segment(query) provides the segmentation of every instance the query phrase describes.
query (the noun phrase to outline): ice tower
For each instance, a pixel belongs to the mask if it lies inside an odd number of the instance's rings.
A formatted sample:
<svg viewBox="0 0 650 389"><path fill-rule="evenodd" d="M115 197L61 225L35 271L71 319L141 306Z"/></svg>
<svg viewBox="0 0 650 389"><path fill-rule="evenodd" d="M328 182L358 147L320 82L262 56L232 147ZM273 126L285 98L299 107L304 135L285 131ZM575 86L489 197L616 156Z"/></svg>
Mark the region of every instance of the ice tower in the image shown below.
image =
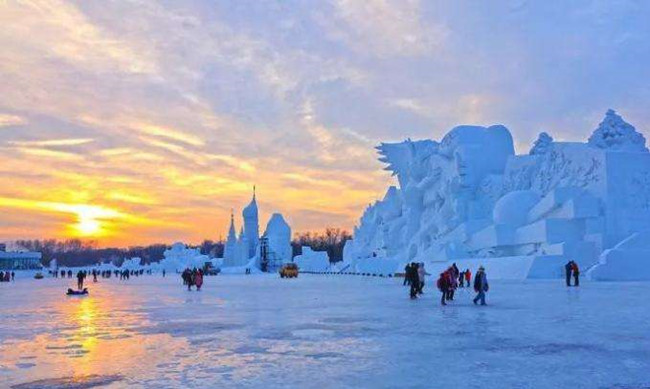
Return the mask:
<svg viewBox="0 0 650 389"><path fill-rule="evenodd" d="M259 242L259 228L258 209L256 199L255 187L253 187L253 196L252 200L248 206L244 208L242 214L244 221L244 235L248 245L247 252L247 258L250 258L254 256Z"/></svg>

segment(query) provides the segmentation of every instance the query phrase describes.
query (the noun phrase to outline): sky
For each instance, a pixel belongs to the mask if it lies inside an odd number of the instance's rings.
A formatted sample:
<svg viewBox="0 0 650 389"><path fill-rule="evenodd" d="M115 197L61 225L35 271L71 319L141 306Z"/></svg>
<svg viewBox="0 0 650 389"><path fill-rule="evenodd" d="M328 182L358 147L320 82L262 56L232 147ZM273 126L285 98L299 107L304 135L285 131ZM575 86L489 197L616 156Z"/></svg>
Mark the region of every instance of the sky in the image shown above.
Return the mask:
<svg viewBox="0 0 650 389"><path fill-rule="evenodd" d="M650 126L650 1L420 1L414 0L242 1L169 0L79 1L0 1L0 240L43 238L78 238L96 240L100 246L126 246L159 242L216 240L226 235L231 209L239 216L256 184L262 229L272 212L281 212L295 231L321 230L328 226L351 229L367 204L379 199L394 181L379 162L374 148L378 143L425 138L440 139L451 127L461 124L504 124L512 132L518 152L526 153L539 132L546 131L557 140L585 140L611 107L647 137Z"/></svg>

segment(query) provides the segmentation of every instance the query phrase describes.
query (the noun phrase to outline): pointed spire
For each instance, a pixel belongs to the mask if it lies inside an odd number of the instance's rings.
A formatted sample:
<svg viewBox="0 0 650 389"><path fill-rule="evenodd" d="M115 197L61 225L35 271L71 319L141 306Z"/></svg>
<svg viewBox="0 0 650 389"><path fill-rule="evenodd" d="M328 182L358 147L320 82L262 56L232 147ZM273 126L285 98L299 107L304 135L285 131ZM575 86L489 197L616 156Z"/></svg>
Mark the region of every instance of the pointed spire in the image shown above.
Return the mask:
<svg viewBox="0 0 650 389"><path fill-rule="evenodd" d="M231 221L229 229L228 237L229 241L232 237L236 237L236 234L234 222L234 209L231 209Z"/></svg>

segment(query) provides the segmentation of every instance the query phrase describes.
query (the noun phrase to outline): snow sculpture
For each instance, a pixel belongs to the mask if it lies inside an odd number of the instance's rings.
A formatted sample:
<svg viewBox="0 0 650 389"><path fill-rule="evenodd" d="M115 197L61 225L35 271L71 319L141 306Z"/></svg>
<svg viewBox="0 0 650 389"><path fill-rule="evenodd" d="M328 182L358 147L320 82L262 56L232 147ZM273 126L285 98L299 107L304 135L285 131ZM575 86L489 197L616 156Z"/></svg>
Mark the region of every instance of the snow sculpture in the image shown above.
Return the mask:
<svg viewBox="0 0 650 389"><path fill-rule="evenodd" d="M242 215L244 223L237 237L235 226L234 216L232 212L228 236L224 249L224 256L222 260L224 273L237 273L252 270L252 266L261 269L261 259L258 214L258 208L256 200L255 188L253 188L253 197L249 205L243 210ZM274 258L281 262L288 262L292 261L291 236L291 230L281 214L273 214L268 223L264 237L266 241L268 250L273 253Z"/></svg>
<svg viewBox="0 0 650 389"><path fill-rule="evenodd" d="M638 133L634 127L623 120L615 111L610 109L608 110L604 119L588 140L590 146L604 149L608 149L630 151L648 151L645 145L646 140L642 134Z"/></svg>
<svg viewBox="0 0 650 389"><path fill-rule="evenodd" d="M283 262L291 262L292 258L291 237L291 229L287 222L284 219L282 215L278 213L274 213L267 224L263 239L266 239L268 246L268 251L275 260Z"/></svg>
<svg viewBox="0 0 650 389"><path fill-rule="evenodd" d="M453 129L439 143L432 140L412 141L377 146L381 159L398 179L399 187L390 186L383 199L366 208L354 232L354 239L345 243L344 260L351 271L389 273L402 269L407 261L427 262L427 269L434 271L455 262L461 267L475 268L483 264L496 278L521 278L560 277L563 263L573 258L584 270L595 264L600 254L636 232L650 230L650 157L643 137L611 109L587 143L554 142L548 134L542 133L528 155L515 155L511 135L504 126L479 127L462 125Z"/></svg>
<svg viewBox="0 0 650 389"><path fill-rule="evenodd" d="M231 211L231 220L227 240L224 247L223 264L225 266L235 266L239 265L239 260L240 256L239 254L237 238L235 230L234 215Z"/></svg>
<svg viewBox="0 0 650 389"><path fill-rule="evenodd" d="M238 267L246 265L250 260L256 256L257 247L259 246L259 234L258 209L256 199L255 188L253 192L253 197L250 204L243 209L242 216L244 222L238 237L236 233L234 215L231 211L231 221L228 235L224 250L223 265L227 267Z"/></svg>
<svg viewBox="0 0 650 389"><path fill-rule="evenodd" d="M536 155L543 154L549 151L551 147L553 142L553 138L545 132L539 133L538 139L534 143L529 153L531 155Z"/></svg>
<svg viewBox="0 0 650 389"><path fill-rule="evenodd" d="M163 252L164 257L157 267L165 270L169 272L180 272L187 268L202 268L206 263L211 262L209 256L201 254L199 248L188 248L183 242L176 242L171 247L171 248Z"/></svg>
<svg viewBox="0 0 650 389"><path fill-rule="evenodd" d="M308 246L302 246L302 254L295 257L294 261L299 267L300 271L313 272L322 272L330 270L330 262L328 253L325 251L320 252L314 251Z"/></svg>
<svg viewBox="0 0 650 389"><path fill-rule="evenodd" d="M588 277L594 280L650 280L650 232L645 231L633 234L619 243L611 249L606 250L602 253L598 264L588 271Z"/></svg>
<svg viewBox="0 0 650 389"><path fill-rule="evenodd" d="M242 215L244 220L243 235L242 239L246 240L248 253L243 255L247 259L253 257L255 254L257 246L259 242L259 234L258 211L256 200L255 187L253 189L253 197L251 203L243 209Z"/></svg>

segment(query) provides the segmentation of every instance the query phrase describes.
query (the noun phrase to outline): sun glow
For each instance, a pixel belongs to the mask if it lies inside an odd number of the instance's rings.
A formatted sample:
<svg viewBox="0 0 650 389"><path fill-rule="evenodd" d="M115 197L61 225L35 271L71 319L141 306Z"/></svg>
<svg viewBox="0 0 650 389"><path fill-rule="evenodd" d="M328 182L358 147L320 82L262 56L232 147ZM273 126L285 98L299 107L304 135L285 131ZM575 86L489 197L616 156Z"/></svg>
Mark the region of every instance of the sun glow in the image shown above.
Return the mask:
<svg viewBox="0 0 650 389"><path fill-rule="evenodd" d="M101 223L97 220L89 216L84 215L80 214L79 217L79 222L75 226L79 233L84 236L90 236L97 235L101 230Z"/></svg>

